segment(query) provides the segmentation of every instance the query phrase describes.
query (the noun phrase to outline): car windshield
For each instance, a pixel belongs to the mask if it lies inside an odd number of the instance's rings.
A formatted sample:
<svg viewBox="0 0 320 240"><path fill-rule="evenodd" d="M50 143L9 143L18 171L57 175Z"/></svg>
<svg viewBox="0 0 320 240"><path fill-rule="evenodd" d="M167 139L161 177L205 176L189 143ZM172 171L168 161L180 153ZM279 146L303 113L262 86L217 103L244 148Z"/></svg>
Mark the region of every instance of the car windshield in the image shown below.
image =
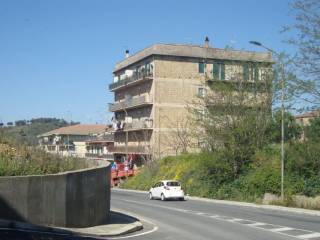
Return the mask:
<svg viewBox="0 0 320 240"><path fill-rule="evenodd" d="M167 186L180 186L180 183L178 182L167 182Z"/></svg>

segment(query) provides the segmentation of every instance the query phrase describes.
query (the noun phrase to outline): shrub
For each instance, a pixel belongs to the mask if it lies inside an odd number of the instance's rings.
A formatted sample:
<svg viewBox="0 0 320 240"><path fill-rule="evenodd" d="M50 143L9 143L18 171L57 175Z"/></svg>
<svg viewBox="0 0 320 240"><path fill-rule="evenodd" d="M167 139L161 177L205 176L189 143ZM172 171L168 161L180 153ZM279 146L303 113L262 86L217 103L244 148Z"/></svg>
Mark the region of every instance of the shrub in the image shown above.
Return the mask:
<svg viewBox="0 0 320 240"><path fill-rule="evenodd" d="M89 167L83 159L74 158L70 157L66 158L60 157L56 155L49 154L41 150L36 148L23 146L13 147L12 145L4 144L0 144L0 176L8 176L31 175L52 174L60 172L75 170Z"/></svg>

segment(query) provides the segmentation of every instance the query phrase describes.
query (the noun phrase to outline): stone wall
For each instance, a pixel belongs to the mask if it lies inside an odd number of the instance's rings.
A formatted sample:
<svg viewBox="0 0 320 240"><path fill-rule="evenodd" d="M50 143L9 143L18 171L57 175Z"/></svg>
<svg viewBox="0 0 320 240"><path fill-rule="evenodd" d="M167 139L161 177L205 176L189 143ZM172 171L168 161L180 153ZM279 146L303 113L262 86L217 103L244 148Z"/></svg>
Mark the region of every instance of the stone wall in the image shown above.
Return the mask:
<svg viewBox="0 0 320 240"><path fill-rule="evenodd" d="M68 227L87 227L102 224L109 220L110 212L110 164L86 169L55 174L36 176L26 176L0 177L0 218L8 220L27 222L35 224Z"/></svg>

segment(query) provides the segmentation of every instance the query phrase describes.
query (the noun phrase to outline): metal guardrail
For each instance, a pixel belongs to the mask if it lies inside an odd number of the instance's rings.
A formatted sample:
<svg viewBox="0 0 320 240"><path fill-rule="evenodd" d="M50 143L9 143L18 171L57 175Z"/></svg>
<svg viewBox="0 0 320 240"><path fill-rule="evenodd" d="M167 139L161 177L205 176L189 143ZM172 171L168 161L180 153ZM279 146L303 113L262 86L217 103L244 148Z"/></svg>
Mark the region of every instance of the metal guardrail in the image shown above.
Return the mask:
<svg viewBox="0 0 320 240"><path fill-rule="evenodd" d="M151 78L153 77L153 73L151 72L144 72L137 74L133 74L133 75L124 79L120 80L117 82L113 83L109 85L109 90L113 90L120 87L127 85L133 82L141 80L147 78Z"/></svg>

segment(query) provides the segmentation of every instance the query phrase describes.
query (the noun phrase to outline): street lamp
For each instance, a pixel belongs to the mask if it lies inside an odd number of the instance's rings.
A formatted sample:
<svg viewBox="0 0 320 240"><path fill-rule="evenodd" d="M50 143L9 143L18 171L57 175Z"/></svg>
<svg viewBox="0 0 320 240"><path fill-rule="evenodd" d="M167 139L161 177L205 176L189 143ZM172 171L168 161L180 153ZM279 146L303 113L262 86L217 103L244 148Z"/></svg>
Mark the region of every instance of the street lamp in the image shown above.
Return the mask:
<svg viewBox="0 0 320 240"><path fill-rule="evenodd" d="M274 54L280 59L281 79L281 196L282 202L284 199L284 86L285 76L284 65L280 58L280 54L274 50L265 46L261 43L257 41L249 41L249 43L255 45L259 47L261 47Z"/></svg>

